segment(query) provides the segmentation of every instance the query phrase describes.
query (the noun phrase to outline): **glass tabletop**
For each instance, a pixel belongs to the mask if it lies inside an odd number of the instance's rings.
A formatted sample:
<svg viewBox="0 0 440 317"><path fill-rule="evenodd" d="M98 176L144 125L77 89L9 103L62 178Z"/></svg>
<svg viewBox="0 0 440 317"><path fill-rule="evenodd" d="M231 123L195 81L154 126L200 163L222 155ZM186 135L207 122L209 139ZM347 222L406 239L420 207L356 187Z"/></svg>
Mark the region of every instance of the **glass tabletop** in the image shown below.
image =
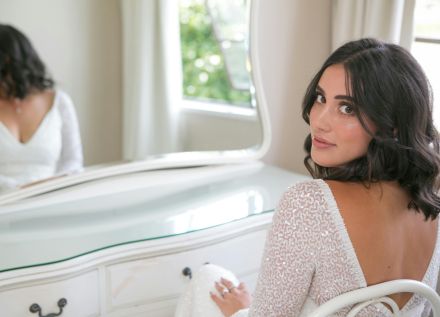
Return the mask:
<svg viewBox="0 0 440 317"><path fill-rule="evenodd" d="M222 225L248 217L273 211L281 195L290 184L307 177L261 164L253 167L237 168L192 168L161 171L152 171L129 176L124 179L114 180L112 186L121 186L120 190L95 196L41 206L30 204L7 213L0 213L0 272L64 261L89 253L119 245L189 233ZM133 178L146 184L138 188L123 190L124 184L133 184Z"/></svg>

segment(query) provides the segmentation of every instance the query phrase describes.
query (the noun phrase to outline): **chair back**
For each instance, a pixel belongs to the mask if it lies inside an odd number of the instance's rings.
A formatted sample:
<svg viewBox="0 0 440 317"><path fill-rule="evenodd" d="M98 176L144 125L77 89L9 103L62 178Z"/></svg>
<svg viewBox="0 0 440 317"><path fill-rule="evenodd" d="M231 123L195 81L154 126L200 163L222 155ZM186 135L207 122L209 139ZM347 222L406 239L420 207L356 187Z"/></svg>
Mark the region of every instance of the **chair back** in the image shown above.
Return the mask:
<svg viewBox="0 0 440 317"><path fill-rule="evenodd" d="M364 308L370 305L378 303L385 303L389 305L393 312L394 316L400 316L400 310L398 306L388 295L404 292L414 293L423 296L432 304L433 314L434 317L440 317L440 296L429 286L419 281L406 279L399 279L386 282L351 291L340 295L328 301L320 306L307 317L326 317L334 313L347 306L355 305L348 314L347 317L351 317L355 316Z"/></svg>

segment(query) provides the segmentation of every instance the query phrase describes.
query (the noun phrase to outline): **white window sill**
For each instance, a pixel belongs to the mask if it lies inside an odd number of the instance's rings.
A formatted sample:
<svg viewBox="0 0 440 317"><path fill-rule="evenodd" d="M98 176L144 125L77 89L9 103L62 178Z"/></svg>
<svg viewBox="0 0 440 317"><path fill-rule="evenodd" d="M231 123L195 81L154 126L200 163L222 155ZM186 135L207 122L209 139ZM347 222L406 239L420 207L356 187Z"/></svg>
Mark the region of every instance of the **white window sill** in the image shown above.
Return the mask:
<svg viewBox="0 0 440 317"><path fill-rule="evenodd" d="M217 103L212 103L208 102L183 99L182 102L182 111L186 113L196 113L201 115L216 116L223 117L240 120L244 120L255 121L259 120L257 112L255 108L246 108L232 105Z"/></svg>

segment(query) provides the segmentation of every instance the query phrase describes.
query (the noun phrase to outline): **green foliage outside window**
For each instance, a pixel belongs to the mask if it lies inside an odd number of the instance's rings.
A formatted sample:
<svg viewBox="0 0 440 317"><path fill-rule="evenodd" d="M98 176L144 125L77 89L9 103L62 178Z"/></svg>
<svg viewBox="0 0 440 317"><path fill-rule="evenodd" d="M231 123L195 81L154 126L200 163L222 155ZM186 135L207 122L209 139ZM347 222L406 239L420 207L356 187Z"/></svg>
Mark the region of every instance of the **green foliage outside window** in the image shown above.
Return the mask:
<svg viewBox="0 0 440 317"><path fill-rule="evenodd" d="M229 81L224 62L224 59L219 44L216 40L211 20L203 2L199 1L193 1L185 5L181 5L180 10L180 28L183 69L183 92L186 97L250 107L251 101L251 95L249 91L234 90Z"/></svg>

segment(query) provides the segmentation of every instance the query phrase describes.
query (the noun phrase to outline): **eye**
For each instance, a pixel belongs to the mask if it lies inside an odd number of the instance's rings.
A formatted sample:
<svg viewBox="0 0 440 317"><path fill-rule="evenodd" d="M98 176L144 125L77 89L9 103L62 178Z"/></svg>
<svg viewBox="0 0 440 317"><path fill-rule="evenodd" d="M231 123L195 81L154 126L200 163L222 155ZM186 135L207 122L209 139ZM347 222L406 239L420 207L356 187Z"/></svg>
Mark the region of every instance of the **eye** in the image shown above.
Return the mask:
<svg viewBox="0 0 440 317"><path fill-rule="evenodd" d="M326 100L324 96L322 94L317 92L316 95L315 102L322 104L326 102Z"/></svg>
<svg viewBox="0 0 440 317"><path fill-rule="evenodd" d="M354 110L352 106L348 104L344 104L339 107L340 112L345 115L352 115L354 114Z"/></svg>

